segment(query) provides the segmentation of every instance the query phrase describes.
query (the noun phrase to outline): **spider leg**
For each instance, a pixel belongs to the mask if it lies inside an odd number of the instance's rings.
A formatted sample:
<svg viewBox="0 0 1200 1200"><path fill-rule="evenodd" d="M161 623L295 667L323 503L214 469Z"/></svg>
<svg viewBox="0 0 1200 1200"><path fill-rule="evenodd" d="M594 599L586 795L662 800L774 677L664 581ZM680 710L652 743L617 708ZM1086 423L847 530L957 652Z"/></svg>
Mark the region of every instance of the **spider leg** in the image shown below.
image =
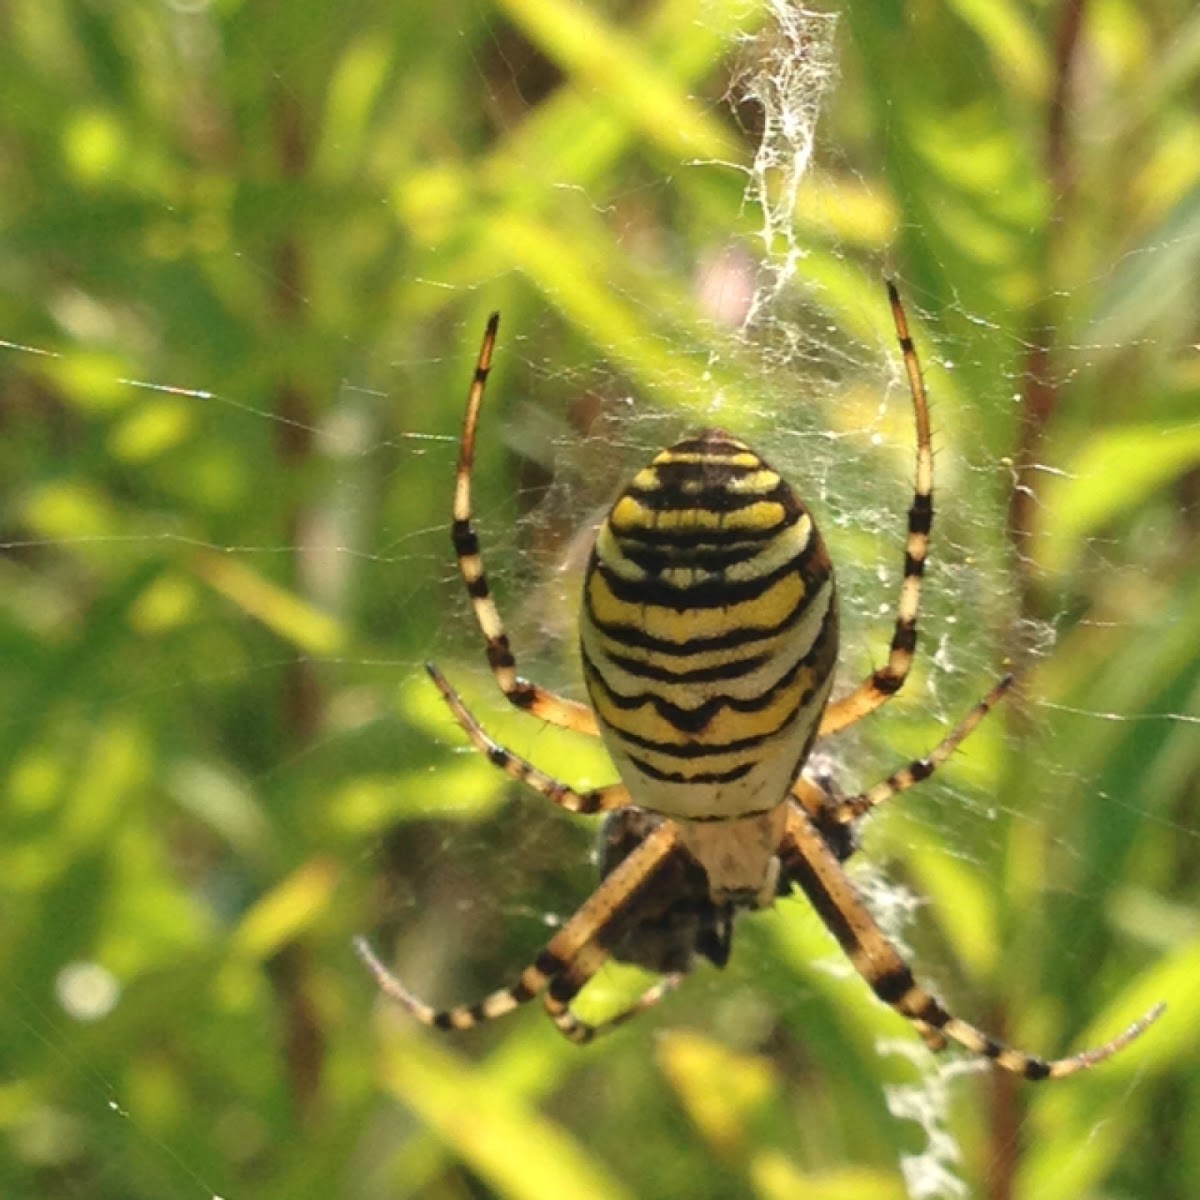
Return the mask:
<svg viewBox="0 0 1200 1200"><path fill-rule="evenodd" d="M469 594L477 621L486 641L487 659L499 687L513 705L552 724L586 734L598 735L594 715L589 707L556 694L519 676L502 618L491 594L473 521L471 487L477 427L499 323L499 314L494 312L488 321L469 393L455 482L451 536L460 572Z"/></svg>
<svg viewBox="0 0 1200 1200"><path fill-rule="evenodd" d="M938 1035L958 1043L973 1054L993 1060L1002 1069L1030 1080L1067 1077L1109 1058L1142 1034L1164 1009L1161 1003L1106 1044L1060 1059L1046 1060L1003 1044L947 1011L935 998L916 983L910 969L872 917L851 881L845 876L833 852L800 807L789 806L787 827L780 853L786 873L799 884L827 928L834 934L848 958L879 998L914 1023L930 1045Z"/></svg>
<svg viewBox="0 0 1200 1200"><path fill-rule="evenodd" d="M836 820L848 824L898 794L926 779L945 762L1011 688L1015 678L1009 673L998 681L984 698L977 703L955 729L940 742L927 756L913 761L861 794L847 798L839 803L836 809Z"/></svg>
<svg viewBox="0 0 1200 1200"><path fill-rule="evenodd" d="M998 681L984 698L979 701L956 727L925 757L914 760L882 781L858 795L836 799L830 797L812 781L799 778L793 786L791 794L802 806L819 829L826 831L834 824L848 825L893 797L926 779L946 761L1012 687L1015 676L1008 674Z"/></svg>
<svg viewBox="0 0 1200 1200"><path fill-rule="evenodd" d="M398 1003L422 1025L443 1030L465 1030L503 1015L546 991L546 1008L563 1034L578 1042L588 1039L571 1031L589 1028L574 1018L566 1005L608 957L608 947L619 935L623 920L635 907L638 899L673 855L680 853L676 825L663 821L636 850L623 860L554 936L513 985L497 990L478 1002L437 1010L417 997L383 965L364 938L355 938L353 946L383 993ZM633 1007L639 1011L660 997Z"/></svg>
<svg viewBox="0 0 1200 1200"><path fill-rule="evenodd" d="M858 847L856 832L850 823L844 823L840 818L842 800L827 791L812 779L800 775L792 785L789 795L791 800L800 805L814 827L818 829L838 862L845 862L854 854ZM789 888L785 871L780 883L781 888Z"/></svg>
<svg viewBox="0 0 1200 1200"><path fill-rule="evenodd" d="M682 972L672 973L648 989L630 1006L613 1017L595 1024L583 1021L571 1010L570 1003L595 974L609 957L609 950L594 941L584 948L568 968L553 980L543 997L544 1007L560 1033L576 1044L585 1044L631 1020L656 1004L676 989L685 976Z"/></svg>
<svg viewBox="0 0 1200 1200"><path fill-rule="evenodd" d="M930 1050L935 1053L945 1050L948 1045L948 1038L935 1028L915 1019L911 1021Z"/></svg>
<svg viewBox="0 0 1200 1200"><path fill-rule="evenodd" d="M912 397L916 423L917 445L914 496L909 510L903 577L894 631L887 661L852 692L826 707L818 734L826 736L847 728L885 703L904 685L912 663L916 645L921 582L924 571L933 519L933 459L927 398L918 357L908 327L907 320L896 286L889 281L887 286L894 322Z"/></svg>
<svg viewBox="0 0 1200 1200"><path fill-rule="evenodd" d="M629 795L624 785L619 784L578 792L497 743L488 735L437 667L430 663L426 668L457 721L477 749L510 777L523 783L558 806L575 813L589 814L621 808L629 803Z"/></svg>

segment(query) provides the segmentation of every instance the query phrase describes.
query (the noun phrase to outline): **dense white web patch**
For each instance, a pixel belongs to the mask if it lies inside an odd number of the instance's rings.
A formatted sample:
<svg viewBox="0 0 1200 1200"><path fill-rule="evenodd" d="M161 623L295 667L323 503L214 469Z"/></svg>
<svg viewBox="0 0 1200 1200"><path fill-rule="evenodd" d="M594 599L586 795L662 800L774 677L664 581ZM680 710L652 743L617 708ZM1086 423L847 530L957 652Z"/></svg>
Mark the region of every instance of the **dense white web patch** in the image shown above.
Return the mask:
<svg viewBox="0 0 1200 1200"><path fill-rule="evenodd" d="M829 89L836 82L836 13L820 13L780 0L769 0L770 18L761 32L751 40L741 68L731 82L730 98L756 106L762 117L761 137L750 170L746 201L761 215L758 282L742 328L752 331L761 318L771 323L773 306L782 292L794 282L806 252L795 234L801 184L811 168L819 117Z"/></svg>

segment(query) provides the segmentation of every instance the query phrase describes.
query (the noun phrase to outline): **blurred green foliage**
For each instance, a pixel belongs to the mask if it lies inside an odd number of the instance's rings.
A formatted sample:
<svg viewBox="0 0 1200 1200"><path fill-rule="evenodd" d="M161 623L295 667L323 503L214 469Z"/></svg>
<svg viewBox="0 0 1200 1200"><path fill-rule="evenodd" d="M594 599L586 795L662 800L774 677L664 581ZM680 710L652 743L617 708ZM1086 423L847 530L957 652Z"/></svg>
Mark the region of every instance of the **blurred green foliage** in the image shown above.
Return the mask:
<svg viewBox="0 0 1200 1200"><path fill-rule="evenodd" d="M958 1143L964 1194L999 1198L1180 1197L1200 1194L1200 816L1200 320L1200 16L1185 1L847 3L813 169L796 202L800 294L813 329L847 347L849 369L814 418L790 381L709 362L694 264L734 243L755 254L757 218L742 197L761 117L723 99L747 36L772 25L770 5L749 0L455 0L347 5L10 0L0 12L0 478L0 772L0 1193L7 1197L243 1197L898 1198L907 1194L901 1164L943 1127ZM764 443L801 420L838 429L885 386L885 268L903 280L930 372L945 489L935 542L980 565L989 599L967 640L983 676L955 680L945 712L960 711L1048 619L1058 643L1028 676L1025 702L981 731L946 772L954 791L896 806L868 844L929 903L916 936L919 959L963 1014L1026 1047L1055 1054L1105 1037L1160 998L1171 1008L1147 1038L1095 1072L1037 1089L981 1073L955 1079L937 1120L895 1116L922 1073L879 1039L912 1037L857 979L831 972L831 941L799 901L746 921L729 971L702 971L662 1009L588 1051L569 1047L532 1011L466 1037L437 1038L382 1008L348 941L367 930L437 1002L472 998L510 978L591 884L586 824L543 811L460 745L418 665L436 650L499 735L567 778L605 780L602 755L498 710L446 538L455 434L485 313L506 314L478 476L488 548L522 555L501 586L531 669L569 682L571 653L538 632L557 623L538 575L578 530L546 518L589 459L596 502L637 457L606 436L566 463L551 447L618 428L621 391L684 416L720 381L735 422ZM921 750L944 728L914 685L883 762ZM882 540L897 568L907 449ZM589 1012L642 982L614 970L588 991ZM848 677L883 650L883 616L872 649L846 650ZM654 441L668 417L629 435Z"/></svg>

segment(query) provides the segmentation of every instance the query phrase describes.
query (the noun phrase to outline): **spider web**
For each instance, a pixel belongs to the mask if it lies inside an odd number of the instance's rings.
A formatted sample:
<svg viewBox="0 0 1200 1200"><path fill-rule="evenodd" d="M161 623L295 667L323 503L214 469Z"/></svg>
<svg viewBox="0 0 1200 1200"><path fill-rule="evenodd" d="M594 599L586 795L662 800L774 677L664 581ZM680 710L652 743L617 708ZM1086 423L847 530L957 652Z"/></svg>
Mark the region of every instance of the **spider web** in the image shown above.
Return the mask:
<svg viewBox="0 0 1200 1200"><path fill-rule="evenodd" d="M665 174L660 156L637 162L632 176L578 185L565 167L536 181L630 246L643 238L653 270L606 281L644 321L629 343L588 344L567 301L539 306L519 295L504 314L497 377L483 417L478 513L488 569L525 670L574 697L583 694L573 661L574 603L589 530L622 480L656 449L696 424L725 423L746 436L810 502L837 563L844 615L840 686L846 689L884 659L902 572L904 516L912 488L912 411L877 261L847 243L838 211L850 192L872 207L879 193L823 123L839 101L839 17L772 0L734 32L729 72L712 91L706 112L758 147L750 163L700 151ZM165 790L185 812L246 786L264 794L311 763L352 756L364 784L329 801L368 832L357 863L364 876L395 853L377 809L417 790L429 827L406 827L408 874L393 875L383 905L393 926L417 922L426 908L460 916L461 925L425 923L407 951L412 983L444 995L448 945L505 927L498 953L511 967L524 928L557 925L578 902L592 831L530 803L514 810L459 746L422 677L421 656L436 658L507 745L580 784L608 782L603 762L548 729L526 729L494 701L470 610L458 590L446 532L455 443L435 410L461 403L480 327L460 312L450 339L401 339L391 351L349 346L344 384L323 418L263 402L255 385L213 392L206 379L136 376L138 326L83 293L64 290L54 306L60 329L81 346L116 344L122 365L14 337L0 343L19 374L89 372L100 413L107 397L137 392L158 421L231 421L266 453L296 437L330 465L319 503L298 507L296 538L258 541L260 524L214 517L210 528L173 520L92 524L71 486L43 490L36 532L8 540L8 556L103 557L165 545L192 550L195 576L229 601L239 617L286 623L285 605L254 576L301 544L299 591L315 611L347 612L362 574L383 573L392 583L389 607L365 613L370 635L344 645L306 609L293 615L306 650L254 647L201 675L217 703L230 701L240 680L318 667L338 680L334 710L292 755L217 781L185 754ZM959 303L947 314L895 263L926 371L936 432L938 521L922 603L920 664L896 708L825 748L818 764L849 791L871 783L936 741L990 685L1010 656L1028 673L1053 660L1058 629L1071 614L1031 617L1022 606L1013 554L1003 535L1012 493L1032 478L954 408L968 379L974 388L991 360L976 342L1026 338ZM93 1068L64 1028L105 1018L123 1003L114 973L90 959L62 964L54 1011L21 991L14 1002L29 1035L70 1060L100 1109L134 1128L130 1139L165 1165L164 1194L190 1197L218 1192L149 1122L133 1120L108 1067ZM928 832L965 868L994 872L1005 841L994 825L1030 821L1027 811L1000 812L967 770L946 772L904 803L908 823L867 843L891 860ZM916 1078L887 1092L893 1114L921 1129L920 1144L902 1163L911 1197L968 1195L950 1122L961 1066L939 1069L925 1055L914 1061ZM476 76L499 129L517 129L554 82L521 58L512 32L500 26ZM741 224L671 240L653 235L696 181L716 178L739 191ZM222 249L220 269L266 279L282 306L318 309L322 297L291 280L286 264L256 246ZM362 535L379 487L402 493L413 468L435 459L446 495ZM859 876L881 921L903 943L921 938L913 888L890 882L886 864ZM448 290L486 311L515 289L482 269L473 280L406 278L416 292ZM701 973L690 982L723 1034L732 1024L727 978ZM151 707L183 683L138 677L114 685L120 704ZM1026 382L1016 368L983 384L987 402L1017 412ZM1080 722L1195 721L1181 703L1168 711L1083 712ZM399 784L367 786L396 769L396 753L373 734L429 740L427 753L408 752ZM463 385L452 393L397 405L402 387L428 373ZM770 974L778 947L768 935L747 934L745 956L755 976ZM421 627L420 653L391 654L387 622ZM127 455L105 483L139 494L141 458ZM1035 755L1053 795L1057 767L1054 750L1020 738L1021 752ZM219 874L198 870L215 911L236 907ZM705 314L702 323L658 319L681 294ZM141 618L166 621L180 597L165 586ZM1074 364L1116 348L1118 340L1068 348ZM204 25L185 22L189 56L204 57ZM812 921L793 904L765 921ZM1016 705L1025 722L1041 717L1036 699ZM55 1111L29 1129L52 1140ZM656 276L666 282L650 296L634 290ZM475 864L487 860L487 890L478 886ZM1002 724L982 739L1018 738ZM229 822L246 811L228 794ZM1035 458L1033 476L1060 470ZM1090 543L1101 566L1111 547ZM211 488L224 486L214 459ZM399 407L398 425L379 419Z"/></svg>

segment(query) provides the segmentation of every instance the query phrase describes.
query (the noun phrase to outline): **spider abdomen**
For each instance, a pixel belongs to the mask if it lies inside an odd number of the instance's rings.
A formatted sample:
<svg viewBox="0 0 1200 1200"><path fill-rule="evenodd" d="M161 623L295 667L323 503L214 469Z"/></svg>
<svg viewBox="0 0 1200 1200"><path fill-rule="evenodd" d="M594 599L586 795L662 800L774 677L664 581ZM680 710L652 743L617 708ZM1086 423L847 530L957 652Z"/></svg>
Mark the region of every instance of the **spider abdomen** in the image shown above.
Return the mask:
<svg viewBox="0 0 1200 1200"><path fill-rule="evenodd" d="M584 582L581 640L585 678L601 733L634 802L652 811L686 819L729 819L778 806L809 750L830 690L837 650L837 608L832 566L813 518L787 482L749 447L719 430L704 430L659 453L620 496L599 530Z"/></svg>

